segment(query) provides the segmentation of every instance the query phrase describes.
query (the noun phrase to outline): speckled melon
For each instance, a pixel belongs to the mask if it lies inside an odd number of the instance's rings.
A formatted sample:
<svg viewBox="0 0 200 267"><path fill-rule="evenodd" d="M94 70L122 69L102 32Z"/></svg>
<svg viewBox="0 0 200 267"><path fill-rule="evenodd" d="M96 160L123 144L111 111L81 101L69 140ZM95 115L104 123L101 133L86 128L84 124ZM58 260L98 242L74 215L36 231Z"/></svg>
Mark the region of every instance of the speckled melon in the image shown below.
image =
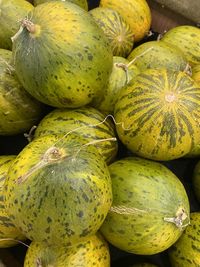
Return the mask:
<svg viewBox="0 0 200 267"><path fill-rule="evenodd" d="M97 7L93 9L89 11L89 12L103 31L108 39L111 46L112 50L114 56L118 56L127 57L133 48L134 42L134 34L131 29L130 26L119 13L115 10L111 8L103 7Z"/></svg>
<svg viewBox="0 0 200 267"><path fill-rule="evenodd" d="M78 5L84 9L88 11L88 5L87 0L60 0L56 0L57 1L67 2L68 1ZM40 4L52 1L55 1L55 0L34 0L34 2L33 0L35 6Z"/></svg>
<svg viewBox="0 0 200 267"><path fill-rule="evenodd" d="M168 31L163 35L162 40L162 41L167 42L176 46L183 51L184 54L186 58L191 65L199 64L200 62L200 52L199 54L200 46L200 29L194 26L186 25L182 25L173 28Z"/></svg>
<svg viewBox="0 0 200 267"><path fill-rule="evenodd" d="M11 50L12 48L12 44L11 37L19 30L20 26L20 20L24 18L33 8L32 4L24 0L1 0L0 3L0 48L8 49Z"/></svg>
<svg viewBox="0 0 200 267"><path fill-rule="evenodd" d="M79 136L71 133L67 137L51 135L40 137L29 143L18 155L14 161L10 170L9 170L5 184L6 189L5 198L6 207L12 221L28 239L39 242L43 242L47 245L58 244L69 246L82 241L86 238L96 233L102 224L110 208L112 200L112 192L110 175L106 163L95 147L89 144Z"/></svg>
<svg viewBox="0 0 200 267"><path fill-rule="evenodd" d="M196 267L200 266L200 223L199 225L200 217L200 212L192 212L190 215L190 223L189 225L183 233L179 240L170 248L168 252L171 263L173 267Z"/></svg>
<svg viewBox="0 0 200 267"><path fill-rule="evenodd" d="M23 19L21 31L17 33L13 39L13 59L15 63L16 72L20 81L26 90L33 96L40 101L51 106L58 107L79 107L94 102L100 101L103 93L103 89L107 83L112 69L112 53L111 48L105 35L88 12L77 5L70 2L54 1L36 6L32 12L30 20Z"/></svg>
<svg viewBox="0 0 200 267"><path fill-rule="evenodd" d="M140 72L138 68L133 64L129 64L129 60L123 57L115 56L113 58L113 66L111 74L109 78L109 82L104 91L103 99L102 100L97 106L97 108L106 114L113 114L114 110L115 103L118 97L118 95L121 89L133 79Z"/></svg>
<svg viewBox="0 0 200 267"><path fill-rule="evenodd" d="M33 125L39 121L42 115L43 105L28 94L24 89L16 76L14 67L11 61L12 57L12 52L8 50L4 49L0 49L0 119L0 135L13 135L17 134L22 133L29 130Z"/></svg>
<svg viewBox="0 0 200 267"><path fill-rule="evenodd" d="M84 242L80 242L74 245L73 247L59 246L59 243L55 246L46 246L44 243L32 242L25 255L24 267L30 267L37 266L34 264L38 263L38 266L47 267L47 266L68 267L75 267L79 266L84 267L110 267L110 257L109 248L107 243L101 235L98 232L97 234L87 238Z"/></svg>
<svg viewBox="0 0 200 267"><path fill-rule="evenodd" d="M118 148L118 144L116 136L115 128L113 122L102 113L96 109L91 107L81 107L83 108L71 109L56 109L52 111L43 118L38 125L35 132L34 137L35 138L49 134L69 134L70 131L74 132L87 140L87 142L91 142L93 146L97 148L98 152L102 154L107 163L111 162L115 157L117 153Z"/></svg>
<svg viewBox="0 0 200 267"><path fill-rule="evenodd" d="M144 38L148 33L151 25L151 12L148 3L144 0L100 0L100 7L104 7L111 8L119 12L121 15L127 22L130 26L134 35L134 41L137 42Z"/></svg>
<svg viewBox="0 0 200 267"><path fill-rule="evenodd" d="M106 239L113 245L122 250L132 253L142 255L152 255L164 251L172 245L182 235L183 231L189 223L189 201L183 185L180 181L170 170L160 163L136 157L128 157L117 161L109 165L109 169L112 181L113 201L111 208L101 228L101 231Z"/></svg>
<svg viewBox="0 0 200 267"><path fill-rule="evenodd" d="M144 70L150 68L165 68L174 70L179 71L183 71L187 69L188 63L183 54L183 52L174 46L170 44L160 41L150 41L142 44L133 49L129 56L128 55L128 60L130 61L134 60L134 65L138 67L140 70Z"/></svg>
<svg viewBox="0 0 200 267"><path fill-rule="evenodd" d="M117 123L116 127L118 135L120 139L128 149L140 156L151 159L160 161L170 160L182 157L191 151L196 145L200 143L200 130L199 126L200 120L200 87L184 72L161 69L148 69L139 74L125 87L121 90L115 105L114 115Z"/></svg>
<svg viewBox="0 0 200 267"><path fill-rule="evenodd" d="M4 184L8 170L16 156L14 155L1 155L0 158L0 248L10 247L19 244L17 241L20 241L26 238L21 234L21 233L15 226L11 221L7 212L5 208L4 186ZM18 240L16 241L13 240Z"/></svg>

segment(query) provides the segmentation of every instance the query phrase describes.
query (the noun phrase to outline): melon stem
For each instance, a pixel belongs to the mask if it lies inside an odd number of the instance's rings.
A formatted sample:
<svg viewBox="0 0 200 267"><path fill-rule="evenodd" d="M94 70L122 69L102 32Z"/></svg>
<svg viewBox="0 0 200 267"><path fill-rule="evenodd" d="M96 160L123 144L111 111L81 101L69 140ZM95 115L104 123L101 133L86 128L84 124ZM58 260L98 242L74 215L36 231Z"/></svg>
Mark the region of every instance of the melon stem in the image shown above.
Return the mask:
<svg viewBox="0 0 200 267"><path fill-rule="evenodd" d="M36 28L34 23L28 19L26 18L24 19L23 19L21 23L22 27L24 27L32 34L34 34L36 32Z"/></svg>
<svg viewBox="0 0 200 267"><path fill-rule="evenodd" d="M177 212L175 217L166 217L165 216L164 221L168 222L173 223L177 226L176 227L180 228L181 230L187 226L188 224L189 226L189 222L188 221L185 225L184 222L188 217L188 216L183 208L179 208Z"/></svg>

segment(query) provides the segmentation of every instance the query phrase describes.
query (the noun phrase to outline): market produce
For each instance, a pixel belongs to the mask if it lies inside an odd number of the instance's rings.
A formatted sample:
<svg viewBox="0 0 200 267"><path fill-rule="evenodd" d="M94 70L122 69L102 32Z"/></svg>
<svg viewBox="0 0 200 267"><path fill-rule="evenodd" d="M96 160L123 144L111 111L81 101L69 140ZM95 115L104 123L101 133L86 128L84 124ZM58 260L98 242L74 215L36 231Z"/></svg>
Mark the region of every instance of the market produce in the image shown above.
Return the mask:
<svg viewBox="0 0 200 267"><path fill-rule="evenodd" d="M134 35L134 41L137 42L143 39L148 33L150 29L151 23L151 13L150 9L146 0L100 0L100 7L104 7L111 8L119 12L121 15L127 22L130 26Z"/></svg>
<svg viewBox="0 0 200 267"><path fill-rule="evenodd" d="M182 51L170 44L160 41L150 41L148 42L142 43L142 44L133 49L131 53L129 54L128 59L130 61L135 59L134 64L136 66L141 70L143 70L151 68L164 68L173 70L178 71L182 71L187 70L188 64L188 63L183 54Z"/></svg>
<svg viewBox="0 0 200 267"><path fill-rule="evenodd" d="M170 170L160 163L155 162L136 157L128 157L120 160L116 161L109 166L109 169L112 181L113 201L111 208L101 228L101 231L106 239L112 244L122 250L136 254L145 255L152 255L164 251L177 241L189 223L189 201L183 185L177 177Z"/></svg>
<svg viewBox="0 0 200 267"><path fill-rule="evenodd" d="M114 56L118 56L127 57L133 48L134 42L134 35L130 27L130 26L119 13L115 10L111 8L102 7L98 7L89 11L89 12L103 31L108 39L111 46L112 50Z"/></svg>
<svg viewBox="0 0 200 267"><path fill-rule="evenodd" d="M87 11L88 11L88 5L87 0L55 0L58 1L67 2L71 2L78 5ZM34 0L34 5L36 6L40 4L52 1L56 1L54 0Z"/></svg>
<svg viewBox="0 0 200 267"><path fill-rule="evenodd" d="M200 130L199 126L200 110L200 88L186 73L178 71L174 71L163 69L148 69L139 74L125 87L121 90L115 105L114 115L117 123L116 127L119 138L128 149L140 156L154 160L165 161L176 159L182 157L191 151L195 145L200 143Z"/></svg>
<svg viewBox="0 0 200 267"><path fill-rule="evenodd" d="M103 113L94 108L90 107L81 107L83 108L71 109L56 109L52 111L43 118L38 125L35 131L34 138L50 134L61 134L66 135L71 133L69 132L74 132L87 140L87 142L91 142L91 145L97 148L98 152L102 155L107 163L108 163L114 160L117 154L118 146L115 130L114 124L110 119L105 117Z"/></svg>
<svg viewBox="0 0 200 267"><path fill-rule="evenodd" d="M36 6L33 11L30 19L23 20L21 31L17 33L13 39L13 57L15 64L16 72L20 81L26 90L33 96L40 101L51 106L60 107L79 107L92 102L99 102L103 93L103 89L106 85L112 68L112 54L110 46L103 32L89 13L78 6L69 2L53 1Z"/></svg>
<svg viewBox="0 0 200 267"><path fill-rule="evenodd" d="M4 49L0 49L0 135L14 135L28 131L36 123L40 120L43 111L43 107L41 103L37 101L24 90L17 77L15 71L12 61L12 52L8 50Z"/></svg>
<svg viewBox="0 0 200 267"><path fill-rule="evenodd" d="M186 25L182 25L173 28L166 32L163 36L161 40L168 43L172 44L176 46L183 51L184 54L186 58L191 65L192 66L200 63L199 48L200 50L200 29L194 26Z"/></svg>
<svg viewBox="0 0 200 267"><path fill-rule="evenodd" d="M0 48L8 49L11 50L12 48L12 44L11 37L19 30L20 26L20 20L27 16L28 13L33 10L33 5L30 3L24 0L1 0L0 3L0 9L1 13L0 18Z"/></svg>
<svg viewBox="0 0 200 267"><path fill-rule="evenodd" d="M35 242L33 241L27 251L25 258L24 267L33 267L36 262L38 263L38 266L46 267L46 266L69 267L75 267L79 266L84 267L110 267L110 259L109 248L107 243L102 236L98 232L98 234L86 238L84 242L79 243L72 247L60 246L59 245L55 246L47 246L42 243Z"/></svg>
<svg viewBox="0 0 200 267"><path fill-rule="evenodd" d="M171 263L173 267L195 267L200 266L200 259L199 255L200 247L200 241L199 237L200 231L200 223L199 225L200 217L200 212L192 212L190 215L190 223L189 225L183 233L179 240L169 249L169 255Z"/></svg>
<svg viewBox="0 0 200 267"><path fill-rule="evenodd" d="M43 242L47 245L58 244L69 246L81 241L97 232L104 220L110 208L112 200L111 180L107 165L95 147L89 144L77 134L71 134L64 137L61 135L57 136L53 135L42 136L29 143L18 155L14 161L5 181L6 191L5 196L6 207L12 221L26 237L33 241L39 242Z"/></svg>
<svg viewBox="0 0 200 267"><path fill-rule="evenodd" d="M1 155L0 158L0 248L3 248L13 246L18 244L18 241L25 239L25 238L21 233L15 226L11 221L9 217L5 208L5 200L4 193L5 189L4 188L4 184L8 170L16 156L14 155Z"/></svg>

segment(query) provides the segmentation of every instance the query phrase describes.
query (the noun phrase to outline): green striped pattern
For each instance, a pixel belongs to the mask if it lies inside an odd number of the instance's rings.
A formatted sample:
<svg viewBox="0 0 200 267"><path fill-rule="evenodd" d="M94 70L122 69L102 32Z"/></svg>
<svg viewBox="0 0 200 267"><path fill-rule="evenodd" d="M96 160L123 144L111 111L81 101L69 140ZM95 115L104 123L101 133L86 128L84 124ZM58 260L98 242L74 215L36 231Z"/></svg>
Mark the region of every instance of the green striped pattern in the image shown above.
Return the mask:
<svg viewBox="0 0 200 267"><path fill-rule="evenodd" d="M200 212L192 212L190 215L190 224L183 233L179 240L170 248L169 253L170 260L173 267L196 267L200 266L200 223L199 225L200 217Z"/></svg>
<svg viewBox="0 0 200 267"><path fill-rule="evenodd" d="M67 2L71 2L75 4L76 4L81 7L87 11L88 11L88 5L87 0L56 0L58 1ZM54 0L34 0L33 3L34 1L34 6L44 3L52 1L56 1Z"/></svg>
<svg viewBox="0 0 200 267"><path fill-rule="evenodd" d="M127 86L122 90L116 103L114 115L117 122L117 132L122 142L133 152L139 155L150 159L159 160L170 160L181 157L189 152L196 144L200 142L200 89L197 85L188 75L183 72L176 72L163 69L159 70L148 69L140 74Z"/></svg>
<svg viewBox="0 0 200 267"><path fill-rule="evenodd" d="M133 47L134 41L134 34L131 29L129 24L123 18L118 12L111 8L102 7L98 7L89 11L89 12L103 31L108 39L111 46L112 50L114 56L118 56L127 57L131 51Z"/></svg>
<svg viewBox="0 0 200 267"><path fill-rule="evenodd" d="M183 228L179 228L173 223L169 222L164 218L172 218L176 217L177 212L181 207L186 215L182 222L185 226L189 221L189 201L183 185L177 177L168 169L163 165L153 161L142 159L138 157L129 157L116 161L109 166L109 169L112 181L113 201L111 208L101 228L101 231L107 240L115 246L125 251L142 255L150 255L158 253L167 249L181 236Z"/></svg>
<svg viewBox="0 0 200 267"><path fill-rule="evenodd" d="M81 107L83 108L71 109L56 109L51 112L42 119L36 129L34 136L36 138L46 135L51 134L67 134L72 131L78 134L88 142L92 142L97 149L103 156L107 163L111 162L115 157L117 153L118 147L118 143L116 139L115 127L110 118L108 118L96 109L91 107Z"/></svg>

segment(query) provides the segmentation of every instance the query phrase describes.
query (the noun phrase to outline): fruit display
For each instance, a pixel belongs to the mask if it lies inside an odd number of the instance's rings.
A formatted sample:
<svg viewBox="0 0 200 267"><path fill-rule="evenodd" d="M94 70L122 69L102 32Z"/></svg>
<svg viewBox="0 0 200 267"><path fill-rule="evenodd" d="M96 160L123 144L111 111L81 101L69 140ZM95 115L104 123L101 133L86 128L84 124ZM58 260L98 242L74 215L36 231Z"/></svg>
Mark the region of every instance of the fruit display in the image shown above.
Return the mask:
<svg viewBox="0 0 200 267"><path fill-rule="evenodd" d="M200 30L198 25L191 24L175 25L163 32L155 30L155 11L151 1L145 0L14 0L1 0L0 5L0 204L0 266L7 267L184 267L196 267L200 265L199 227L200 223L200 69Z"/></svg>

